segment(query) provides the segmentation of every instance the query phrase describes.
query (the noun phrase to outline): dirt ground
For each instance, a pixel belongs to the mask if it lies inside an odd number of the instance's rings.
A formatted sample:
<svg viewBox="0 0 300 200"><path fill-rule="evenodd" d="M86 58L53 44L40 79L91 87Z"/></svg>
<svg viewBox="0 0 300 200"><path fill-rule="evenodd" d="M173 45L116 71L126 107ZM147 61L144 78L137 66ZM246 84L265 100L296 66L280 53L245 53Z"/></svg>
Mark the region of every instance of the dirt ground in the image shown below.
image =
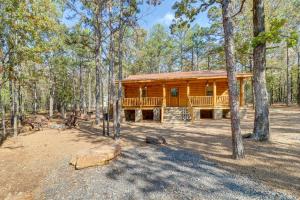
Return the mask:
<svg viewBox="0 0 300 200"><path fill-rule="evenodd" d="M244 140L246 158L238 161L231 159L231 143L230 120L226 119L220 120L203 119L199 122L182 124L163 124L151 122L137 123L123 123L122 136L126 139L127 143L133 146L140 145L145 145L144 141L146 135L161 135L165 137L169 146L174 147L183 147L198 152L207 159L215 162L230 170L234 173L244 174L253 178L259 180L276 189L293 195L300 198L300 111L299 107L276 107L271 109L270 113L271 129L271 142L258 143L249 139ZM86 122L81 124L80 130L76 129L61 131L54 129L45 129L42 131L28 134L24 134L16 138L9 138L0 148L0 199L10 199L10 197L18 196L23 198L32 199L34 194L38 189L42 180L54 169L62 162L68 162L72 155L82 149L96 146L104 143L111 142L110 138L96 135L102 131ZM249 110L246 118L242 120L243 134L251 132L253 125L253 111Z"/></svg>

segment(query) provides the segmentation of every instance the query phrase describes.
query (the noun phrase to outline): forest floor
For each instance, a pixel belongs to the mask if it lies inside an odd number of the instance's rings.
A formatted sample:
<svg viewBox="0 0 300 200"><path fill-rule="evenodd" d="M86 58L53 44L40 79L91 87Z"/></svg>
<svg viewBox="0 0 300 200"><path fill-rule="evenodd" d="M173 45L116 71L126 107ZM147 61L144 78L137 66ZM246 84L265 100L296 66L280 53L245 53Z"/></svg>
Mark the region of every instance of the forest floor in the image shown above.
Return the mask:
<svg viewBox="0 0 300 200"><path fill-rule="evenodd" d="M194 163L202 166L205 159L210 163L206 167L217 166L213 173L218 173L218 170L226 170L222 173L238 174L242 177L247 177L275 190L300 198L300 109L296 107L275 107L270 110L271 132L271 142L258 143L250 139L244 139L246 159L236 161L231 158L231 143L230 120L226 119L218 120L203 119L199 122L182 124L163 124L151 122L137 123L123 123L122 135L128 145L124 149L124 153L121 158L117 160L115 167L124 161L128 160L128 156L137 154L137 157L145 161L145 155L153 155L151 162L161 163L157 156L164 152L173 155L174 149L181 153L176 162L186 155L194 158L195 161L200 159L193 154L201 155L201 160ZM103 168L95 168L96 171L86 170L75 171L68 163L71 157L81 149L97 146L104 143L111 142L110 138L96 135L102 130L91 125L89 121L80 124L80 129L73 129L62 131L54 129L46 129L33 133L23 134L16 138L9 138L0 148L0 199L12 199L16 197L31 199L37 195L52 198L48 191L56 192L62 182L67 182L70 187L75 185L100 183L98 179L107 180L98 176L97 181L93 179L83 183L81 179L86 180L86 176L92 177L94 173L98 172L97 176L104 175L100 172ZM158 152L156 148L148 150L144 140L146 135L161 135L165 137L168 145ZM249 111L246 118L242 120L243 133L251 132L253 125L253 111ZM236 181L230 183L228 188L232 191L240 182ZM260 191L263 186L250 184L249 188ZM138 152L130 152L137 147L141 148L142 155ZM184 169L196 173L195 168ZM120 173L118 168L115 168L116 175ZM53 181L53 177L57 177L61 180ZM71 188L60 187L66 191ZM182 169L174 172L181 173ZM185 164L179 162L180 166ZM102 170L107 170L108 166ZM217 177L212 173L212 177Z"/></svg>

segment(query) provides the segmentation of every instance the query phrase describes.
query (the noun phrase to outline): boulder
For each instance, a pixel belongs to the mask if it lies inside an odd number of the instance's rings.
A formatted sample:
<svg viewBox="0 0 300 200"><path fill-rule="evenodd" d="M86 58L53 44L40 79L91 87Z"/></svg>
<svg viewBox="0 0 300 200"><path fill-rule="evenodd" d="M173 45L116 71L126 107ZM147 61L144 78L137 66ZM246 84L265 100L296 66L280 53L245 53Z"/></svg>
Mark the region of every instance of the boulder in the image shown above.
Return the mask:
<svg viewBox="0 0 300 200"><path fill-rule="evenodd" d="M153 144L157 145L166 144L166 140L165 139L163 136L158 136L154 137L150 136L146 136L146 143Z"/></svg>
<svg viewBox="0 0 300 200"><path fill-rule="evenodd" d="M32 126L31 126L27 124L23 126L22 126L19 131L21 133L25 133L33 130Z"/></svg>
<svg viewBox="0 0 300 200"><path fill-rule="evenodd" d="M85 150L79 152L71 159L70 164L76 167L74 168L76 169L81 169L94 166L103 165L107 164L109 161L117 157L121 152L121 146L118 144L104 144L104 145L97 147Z"/></svg>

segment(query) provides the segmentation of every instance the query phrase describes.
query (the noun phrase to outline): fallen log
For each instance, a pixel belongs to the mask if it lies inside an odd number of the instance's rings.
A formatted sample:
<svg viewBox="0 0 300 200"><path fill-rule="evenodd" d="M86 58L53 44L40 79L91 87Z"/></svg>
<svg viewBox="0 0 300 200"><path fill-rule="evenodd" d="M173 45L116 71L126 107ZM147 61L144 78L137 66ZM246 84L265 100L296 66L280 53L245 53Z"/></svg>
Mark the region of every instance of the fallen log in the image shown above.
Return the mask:
<svg viewBox="0 0 300 200"><path fill-rule="evenodd" d="M146 143L151 144L159 145L164 144L166 144L166 141L164 137L162 136L158 136L154 137L150 136L146 136Z"/></svg>

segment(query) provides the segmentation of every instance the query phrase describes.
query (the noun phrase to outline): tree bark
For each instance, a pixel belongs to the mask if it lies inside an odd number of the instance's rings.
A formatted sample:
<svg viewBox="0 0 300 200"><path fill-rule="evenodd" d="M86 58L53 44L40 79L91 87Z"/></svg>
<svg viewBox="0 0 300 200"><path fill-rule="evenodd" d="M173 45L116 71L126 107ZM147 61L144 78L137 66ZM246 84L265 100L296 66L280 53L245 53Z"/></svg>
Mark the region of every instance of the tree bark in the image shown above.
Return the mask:
<svg viewBox="0 0 300 200"><path fill-rule="evenodd" d="M287 65L287 69L286 74L287 72L286 76L287 82L287 98L286 105L289 106L290 106L291 102L291 76L290 77L291 73L291 67L289 61L289 50L288 45L287 43L286 50L286 55L287 59L286 57L287 61L286 59Z"/></svg>
<svg viewBox="0 0 300 200"><path fill-rule="evenodd" d="M13 126L14 136L17 136L18 134L18 110L19 110L17 98L18 98L18 92L16 88L16 80L14 80L13 83L14 87L13 94L13 105L14 103L13 108L14 108L13 113L14 113L13 116Z"/></svg>
<svg viewBox="0 0 300 200"><path fill-rule="evenodd" d="M91 84L91 72L89 68L88 70L88 112L91 112L92 103L92 99Z"/></svg>
<svg viewBox="0 0 300 200"><path fill-rule="evenodd" d="M262 43L258 45L253 49L253 68L254 74L253 74L255 97L255 113L254 128L253 132L255 140L264 141L269 140L269 115L268 94L266 84L265 72L266 70L266 43ZM253 27L254 37L256 37L261 33L265 31L265 27L264 4L264 0L253 0Z"/></svg>
<svg viewBox="0 0 300 200"><path fill-rule="evenodd" d="M96 62L96 124L99 125L100 123L100 100L101 80L101 60L100 55L101 57L101 45L102 35L101 30L99 30L101 26L101 18L100 16L96 16L98 17L98 22L99 24L97 28L98 28L96 35L96 51L95 49L96 56L95 54ZM104 122L104 117L103 120Z"/></svg>
<svg viewBox="0 0 300 200"><path fill-rule="evenodd" d="M122 98L122 81L123 65L122 61L123 57L123 51L122 47L123 39L123 20L122 22L123 15L122 17L123 11L123 4L122 0L120 0L120 9L119 26L119 30L118 57L118 61L119 67L118 72L118 92L116 106L116 128L114 138L119 140L121 128L121 120L122 104L121 106Z"/></svg>
<svg viewBox="0 0 300 200"><path fill-rule="evenodd" d="M5 112L4 103L2 101L2 97L1 90L2 92L1 88L2 90L1 86L2 82L0 84L0 111L1 115L2 131L2 138L4 138L5 140L6 136L6 131L5 116ZM0 143L1 145L1 141L0 139Z"/></svg>
<svg viewBox="0 0 300 200"><path fill-rule="evenodd" d="M233 148L233 159L239 159L244 158L244 150L241 133L240 122L239 110L238 95L237 85L236 72L235 60L234 55L234 34L233 36L234 31L232 15L232 0L222 0L222 8L223 26L224 30L225 50L226 64L228 81L229 91L230 104L231 118L232 144Z"/></svg>
<svg viewBox="0 0 300 200"><path fill-rule="evenodd" d="M52 118L53 114L54 100L54 82L53 78L52 69L50 65L49 67L49 78L50 86L49 101L49 118Z"/></svg>
<svg viewBox="0 0 300 200"><path fill-rule="evenodd" d="M37 100L38 102L37 95L37 84L35 80L34 83L34 115L38 114L37 113Z"/></svg>
<svg viewBox="0 0 300 200"><path fill-rule="evenodd" d="M297 53L297 58L298 72L298 81L297 79L298 85L298 91L297 100L299 107L300 105L300 54L299 49Z"/></svg>
<svg viewBox="0 0 300 200"><path fill-rule="evenodd" d="M251 77L251 90L252 102L253 110L255 106L255 101L254 88L254 84L253 77ZM249 64L250 72L253 73L253 60L251 56L249 56Z"/></svg>
<svg viewBox="0 0 300 200"><path fill-rule="evenodd" d="M84 94L83 76L83 72L82 61L80 61L79 68L80 68L80 72L78 73L80 73L79 78L80 79L79 82L80 86L79 84L80 90L80 112L84 114L86 114L86 104Z"/></svg>

